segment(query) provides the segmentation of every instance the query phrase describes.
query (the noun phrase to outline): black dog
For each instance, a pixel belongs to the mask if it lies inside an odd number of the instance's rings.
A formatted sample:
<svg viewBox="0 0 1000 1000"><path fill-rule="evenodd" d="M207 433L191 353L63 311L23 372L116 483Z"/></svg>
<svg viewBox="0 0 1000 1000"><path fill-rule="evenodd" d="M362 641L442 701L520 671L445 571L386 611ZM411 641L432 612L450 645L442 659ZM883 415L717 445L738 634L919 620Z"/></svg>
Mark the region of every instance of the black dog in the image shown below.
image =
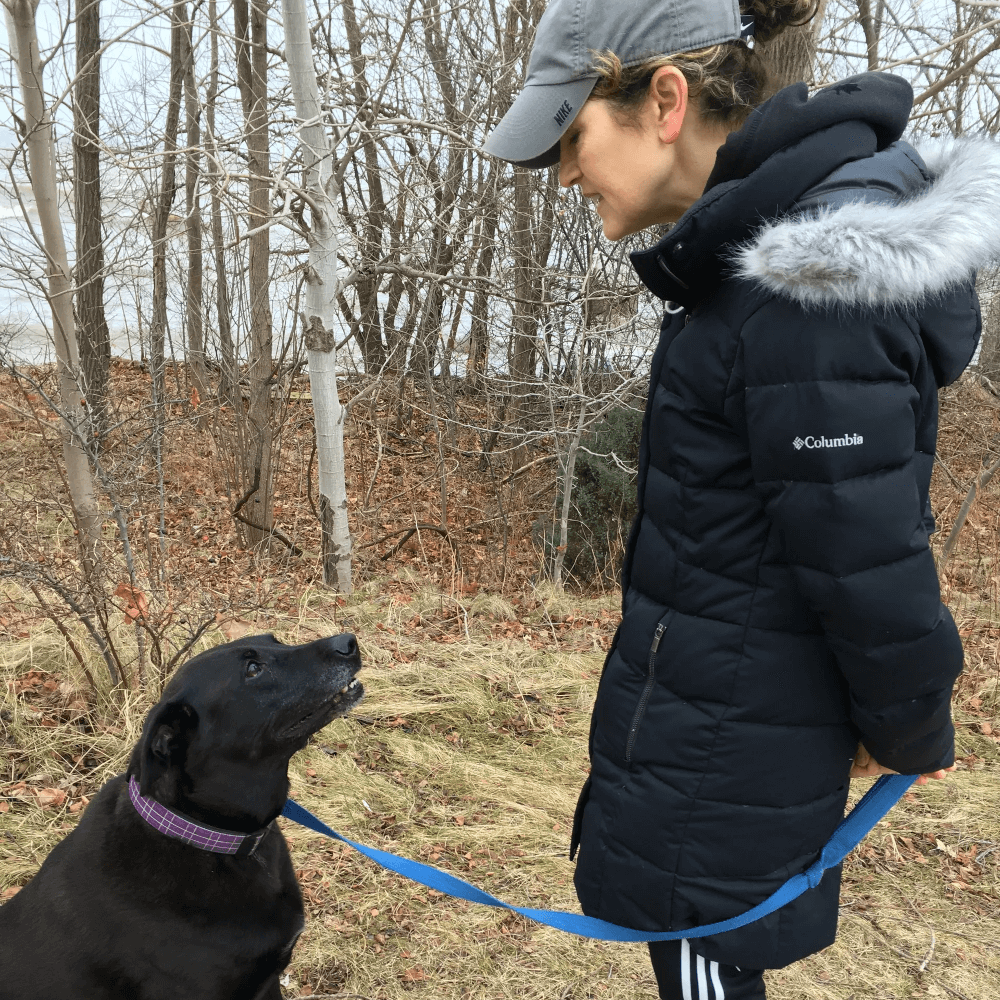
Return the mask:
<svg viewBox="0 0 1000 1000"><path fill-rule="evenodd" d="M125 775L110 780L89 805L77 828L54 848L33 880L0 911L0 1000L280 1000L279 979L304 924L304 911L287 846L275 823L288 794L287 764L310 736L358 701L364 691L354 677L361 664L354 635L344 634L299 646L286 646L269 635L243 638L195 656L178 671L147 718Z"/></svg>

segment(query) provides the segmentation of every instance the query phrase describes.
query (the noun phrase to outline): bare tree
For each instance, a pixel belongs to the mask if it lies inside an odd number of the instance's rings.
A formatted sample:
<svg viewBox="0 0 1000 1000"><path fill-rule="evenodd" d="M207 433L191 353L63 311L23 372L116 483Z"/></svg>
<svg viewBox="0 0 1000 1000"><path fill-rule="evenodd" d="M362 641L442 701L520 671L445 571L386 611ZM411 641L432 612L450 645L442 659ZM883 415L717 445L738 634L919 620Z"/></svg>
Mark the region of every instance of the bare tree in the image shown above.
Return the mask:
<svg viewBox="0 0 1000 1000"><path fill-rule="evenodd" d="M76 22L76 78L74 99L73 182L76 247L75 273L77 330L85 396L96 441L109 425L107 390L111 356L110 336L104 308L104 249L102 216L100 150L99 146L101 73L100 0L78 0Z"/></svg>
<svg viewBox="0 0 1000 1000"><path fill-rule="evenodd" d="M97 576L101 519L86 448L89 435L86 413L82 404L80 363L73 310L73 286L59 210L52 123L44 96L44 66L40 54L35 18L35 6L32 0L10 0L9 9L15 31L16 57L22 93L25 134L30 178L47 259L48 295L59 372L60 412L66 477L79 534L82 558L89 577Z"/></svg>
<svg viewBox="0 0 1000 1000"><path fill-rule="evenodd" d="M176 173L177 143L184 72L183 63L182 29L179 6L172 6L170 12L170 71L159 191L155 200L152 224L152 315L150 323L150 365L153 423L153 445L161 496L163 492L163 438L166 419L166 335L168 320L167 254L168 230L171 210L176 194ZM161 547L165 536L165 512L161 503L159 531Z"/></svg>
<svg viewBox="0 0 1000 1000"><path fill-rule="evenodd" d="M216 112L219 90L219 25L216 0L209 0L210 70L206 101L206 115L207 127L206 144L211 186L211 227L216 283L216 321L218 330L221 367L220 385L220 397L233 406L237 375L237 366L231 326L231 307L224 246L225 245L222 209L222 190L223 184L222 163L216 128Z"/></svg>
<svg viewBox="0 0 1000 1000"><path fill-rule="evenodd" d="M343 409L338 397L334 325L337 311L338 282L337 191L332 166L332 150L323 119L313 61L313 54L304 0L283 0L286 53L303 148L303 187L311 209L311 219L303 333L308 352L319 469L319 507L322 535L323 582L343 593L352 592L351 547L344 465Z"/></svg>
<svg viewBox="0 0 1000 1000"><path fill-rule="evenodd" d="M269 157L269 118L267 75L267 0L234 0L233 6L236 34L237 78L243 106L249 174L247 243L250 250L247 277L250 305L250 353L247 374L249 389L246 430L237 458L241 488L245 490L234 508L234 514L241 522L247 544L256 545L269 540L273 527L273 437L271 395L273 382L272 319L270 296L270 223L271 175Z"/></svg>
<svg viewBox="0 0 1000 1000"><path fill-rule="evenodd" d="M805 24L791 27L767 42L757 43L759 51L767 66L769 81L765 96L770 96L787 86L801 81L812 82L818 36L823 22L826 0L820 0L815 17ZM860 4L869 0L859 0Z"/></svg>
<svg viewBox="0 0 1000 1000"><path fill-rule="evenodd" d="M187 149L185 157L185 203L188 258L186 308L187 362L192 384L192 400L196 405L201 400L209 400L209 386L206 372L203 317L203 254L202 223L199 193L201 159L200 104L195 78L194 19L189 20L184 0L177 3L181 40L181 50L184 69L185 119ZM203 415L199 420L202 427L207 427L207 420Z"/></svg>

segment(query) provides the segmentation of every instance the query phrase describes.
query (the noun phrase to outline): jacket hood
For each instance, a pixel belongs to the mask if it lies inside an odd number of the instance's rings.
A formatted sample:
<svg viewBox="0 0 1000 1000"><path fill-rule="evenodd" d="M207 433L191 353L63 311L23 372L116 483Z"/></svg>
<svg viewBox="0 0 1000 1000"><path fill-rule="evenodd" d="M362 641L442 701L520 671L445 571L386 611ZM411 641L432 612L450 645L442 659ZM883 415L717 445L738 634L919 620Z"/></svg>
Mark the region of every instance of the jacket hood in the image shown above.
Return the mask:
<svg viewBox="0 0 1000 1000"><path fill-rule="evenodd" d="M912 105L913 93L908 81L883 72L855 75L810 95L804 82L783 89L753 111L740 130L730 135L717 154L715 165L706 185L706 192L727 181L741 180L760 168L775 154L814 133L848 121L864 122L871 130L878 150L886 148L903 134Z"/></svg>
<svg viewBox="0 0 1000 1000"><path fill-rule="evenodd" d="M904 80L885 74L862 74L810 95L803 82L784 89L752 112L744 126L721 147L703 195L656 246L630 255L641 280L659 297L692 307L734 269L730 258L734 250L750 241L764 224L773 223L795 209L797 201L839 169L868 160L890 147L903 134L912 101L912 90Z"/></svg>
<svg viewBox="0 0 1000 1000"><path fill-rule="evenodd" d="M955 286L970 281L974 272L1000 259L1000 143L980 138L970 139L921 140L916 147L931 181L916 194L897 202L874 198L861 187L841 192L835 201L824 205L822 198L814 209L769 222L733 254L732 263L738 275L756 281L769 290L809 306L915 307L934 299Z"/></svg>
<svg viewBox="0 0 1000 1000"><path fill-rule="evenodd" d="M744 126L721 146L704 194L654 247L630 255L640 278L658 297L692 308L729 273L751 280L767 290L809 307L918 307L969 281L975 272L1000 258L1000 144L987 139L920 140L918 152L900 140L910 110L913 93L905 80L886 74L860 74L810 95L804 83L785 88L753 112Z"/></svg>

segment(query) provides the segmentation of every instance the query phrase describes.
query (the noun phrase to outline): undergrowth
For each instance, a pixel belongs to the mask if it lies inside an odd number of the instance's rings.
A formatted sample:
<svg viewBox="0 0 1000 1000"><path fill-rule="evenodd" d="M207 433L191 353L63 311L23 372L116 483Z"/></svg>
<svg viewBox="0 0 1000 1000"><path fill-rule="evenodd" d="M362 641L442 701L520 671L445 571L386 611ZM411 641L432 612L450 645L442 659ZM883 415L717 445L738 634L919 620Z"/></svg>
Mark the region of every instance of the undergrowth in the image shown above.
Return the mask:
<svg viewBox="0 0 1000 1000"><path fill-rule="evenodd" d="M346 601L314 589L303 596L296 613L221 624L196 650L246 631L273 631L286 642L300 642L347 627L361 636L366 697L351 715L328 726L291 762L292 795L349 838L438 865L513 903L577 910L567 846L576 795L585 778L589 711L617 615L614 598L584 599L539 590L520 599L481 595L461 601L426 587L400 593L376 582ZM993 1000L1000 977L1000 790L1000 754L991 726L1000 724L996 654L1000 617L960 619L974 668L963 678L956 703L960 772L910 794L846 864L840 937L834 946L794 966L768 974L770 996L778 1000L950 996ZM281 820L307 902L307 928L297 946L285 989L288 996L347 995L383 1000L406 997L511 998L656 997L645 948L583 940L535 925L515 915L448 899L387 873L346 847ZM0 814L0 884L7 893L28 881L53 845L71 829L90 796L110 776L121 771L153 695L110 693L94 708L79 700L78 665L55 630L40 621L29 638L0 645L4 814Z"/></svg>

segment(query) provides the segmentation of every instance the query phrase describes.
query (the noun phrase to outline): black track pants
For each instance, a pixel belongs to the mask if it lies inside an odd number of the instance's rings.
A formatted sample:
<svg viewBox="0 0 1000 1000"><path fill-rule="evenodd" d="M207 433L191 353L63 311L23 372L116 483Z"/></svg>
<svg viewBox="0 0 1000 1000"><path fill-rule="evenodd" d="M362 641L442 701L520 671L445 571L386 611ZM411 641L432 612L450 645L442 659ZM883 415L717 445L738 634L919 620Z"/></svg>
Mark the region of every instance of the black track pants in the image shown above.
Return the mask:
<svg viewBox="0 0 1000 1000"><path fill-rule="evenodd" d="M740 969L736 967L707 961L695 951L687 940L649 943L649 949L661 1000L766 1000L762 970Z"/></svg>

